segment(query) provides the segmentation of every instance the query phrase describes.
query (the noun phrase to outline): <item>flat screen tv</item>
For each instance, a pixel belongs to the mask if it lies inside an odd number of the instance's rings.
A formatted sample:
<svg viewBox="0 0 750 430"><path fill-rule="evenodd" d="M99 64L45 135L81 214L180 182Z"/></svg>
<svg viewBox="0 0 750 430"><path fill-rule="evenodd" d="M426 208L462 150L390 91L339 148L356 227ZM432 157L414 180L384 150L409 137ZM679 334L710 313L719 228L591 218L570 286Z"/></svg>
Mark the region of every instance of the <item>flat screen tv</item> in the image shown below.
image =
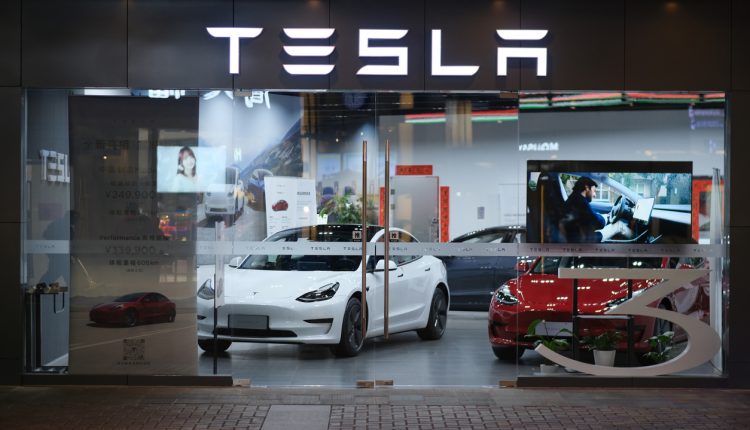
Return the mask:
<svg viewBox="0 0 750 430"><path fill-rule="evenodd" d="M531 160L527 162L527 218L528 242L536 243L691 243L691 206L692 162L591 161Z"/></svg>

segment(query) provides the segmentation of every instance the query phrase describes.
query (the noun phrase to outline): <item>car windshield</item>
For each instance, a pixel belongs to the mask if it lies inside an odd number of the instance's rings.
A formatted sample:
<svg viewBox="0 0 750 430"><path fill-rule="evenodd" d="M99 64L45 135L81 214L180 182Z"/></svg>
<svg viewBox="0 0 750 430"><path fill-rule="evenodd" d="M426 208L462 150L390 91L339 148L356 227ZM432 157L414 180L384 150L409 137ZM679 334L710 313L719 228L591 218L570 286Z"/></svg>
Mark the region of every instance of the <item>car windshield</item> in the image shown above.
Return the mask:
<svg viewBox="0 0 750 430"><path fill-rule="evenodd" d="M145 294L141 293L133 293L135 294L130 294L116 298L114 301L117 302L132 302L137 300Z"/></svg>
<svg viewBox="0 0 750 430"><path fill-rule="evenodd" d="M356 271L361 263L361 256L353 255L346 256L328 255L251 255L238 267L242 269L265 270L294 271ZM355 239L355 234L361 234L361 227L357 225L320 225L316 226L299 228L282 231L268 238L267 241L274 242L300 242L304 241L327 242L358 242L362 239ZM367 227L367 240L369 241L381 227Z"/></svg>

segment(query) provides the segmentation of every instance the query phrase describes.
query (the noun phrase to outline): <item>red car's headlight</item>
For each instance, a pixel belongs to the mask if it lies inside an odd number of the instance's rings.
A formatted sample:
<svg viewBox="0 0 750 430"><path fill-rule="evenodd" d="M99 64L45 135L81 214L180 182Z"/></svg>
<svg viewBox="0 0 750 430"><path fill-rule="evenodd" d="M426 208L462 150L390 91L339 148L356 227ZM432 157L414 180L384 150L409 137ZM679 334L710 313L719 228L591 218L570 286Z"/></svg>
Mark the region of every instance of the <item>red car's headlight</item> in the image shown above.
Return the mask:
<svg viewBox="0 0 750 430"><path fill-rule="evenodd" d="M495 295L495 300L499 303L505 305L514 305L518 304L518 299L511 292L509 287L505 284L496 290Z"/></svg>

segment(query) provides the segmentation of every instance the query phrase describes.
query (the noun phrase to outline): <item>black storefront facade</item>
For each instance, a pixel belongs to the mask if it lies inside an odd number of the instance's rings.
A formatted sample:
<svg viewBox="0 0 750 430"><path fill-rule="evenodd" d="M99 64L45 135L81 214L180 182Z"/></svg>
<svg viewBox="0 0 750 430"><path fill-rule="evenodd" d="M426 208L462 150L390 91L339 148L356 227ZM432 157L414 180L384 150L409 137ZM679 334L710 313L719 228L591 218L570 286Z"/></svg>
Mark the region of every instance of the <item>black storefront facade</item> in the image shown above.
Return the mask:
<svg viewBox="0 0 750 430"><path fill-rule="evenodd" d="M617 94L623 106L661 95L690 95L697 109L711 110L711 97L722 98L721 183L725 193L719 221L724 231L716 248L722 250L726 309L721 328L723 363L719 375L652 378L617 376L593 378L523 378L529 386L536 384L747 387L750 383L748 348L739 329L730 337L728 327L743 327L748 319L745 307L750 305L742 260L747 251L744 238L750 234L750 215L745 215L742 169L749 156L742 143L750 137L750 128L744 120L750 113L750 61L745 54L750 31L742 23L750 17L750 7L739 1L531 1L480 1L462 4L450 1L230 1L70 1L16 0L0 5L0 105L7 195L0 222L5 243L4 298L0 306L0 321L6 340L0 354L0 380L4 383L173 383L152 375L174 374L191 375L191 371L158 370L135 377L95 371L74 371L64 375L44 375L29 369L29 320L29 284L29 262L30 246L39 245L47 230L34 224L26 208L35 201L29 186L37 172L26 165L40 151L27 149L27 141L56 142L55 131L42 122L34 123L40 112L58 109L61 91L66 108L65 117L106 111L107 106L87 103L84 96L128 96L158 103L175 99L230 100L250 108L279 103L267 93L292 94L324 104L342 93L342 105L358 108L359 96L346 98L343 94L367 94L379 109L395 103L413 107L400 123L451 122L430 114L432 97L420 107L421 94L441 94L471 100L441 107L439 112L487 105L486 112L502 116L508 100L523 115L523 104L541 96L551 104L555 94ZM167 136L146 136L141 140L191 140L178 132L192 127L181 120L188 115L205 122L197 106L170 110ZM51 171L46 163L43 170L60 175L57 185L70 182L70 193L81 193L82 182L70 181L68 164L82 170L92 165L71 150ZM87 145L85 131L101 123L70 120L63 131L65 138ZM88 214L134 217L144 209L123 204ZM523 140L523 131L514 130L518 151L542 151L541 140ZM52 222L55 207L44 206L32 216ZM405 165L421 165L419 158L408 158L411 149L399 153ZM323 171L329 158L316 156L309 163ZM188 377L182 381L222 381L208 376ZM118 240L128 234L115 229L107 240ZM318 194L329 185L316 174ZM231 138L236 140L241 126L234 122ZM105 159L111 142L103 142L105 152L94 152ZM363 30L374 31L363 48ZM111 265L120 265L118 257L103 257ZM71 263L91 268L85 257ZM158 116L164 112L158 107L143 114ZM156 283L181 282L161 276ZM168 204L185 205L179 196ZM350 162L341 154L342 170ZM486 218L484 205L476 218ZM389 122L379 120L378 127L387 128ZM104 149L92 140L93 151ZM524 33L508 33L514 30L538 30ZM72 340L70 350L82 350ZM451 230L450 239L461 232Z"/></svg>

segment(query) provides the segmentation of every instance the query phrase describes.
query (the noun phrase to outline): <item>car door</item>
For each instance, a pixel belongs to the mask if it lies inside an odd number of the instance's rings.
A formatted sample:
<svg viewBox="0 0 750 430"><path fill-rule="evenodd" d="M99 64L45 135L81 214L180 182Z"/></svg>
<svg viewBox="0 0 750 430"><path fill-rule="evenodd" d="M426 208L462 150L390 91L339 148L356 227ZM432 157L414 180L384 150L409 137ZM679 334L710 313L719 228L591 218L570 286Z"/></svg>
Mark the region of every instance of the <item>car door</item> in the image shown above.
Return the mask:
<svg viewBox="0 0 750 430"><path fill-rule="evenodd" d="M403 315L404 323L409 325L409 328L413 328L415 323L419 321L420 317L431 304L432 292L435 286L430 279L434 278L429 273L432 269L430 262L435 260L428 258L419 255L405 255L396 257L396 261L402 271L403 287L396 291L403 296L404 304L404 313ZM406 232L399 231L397 243L413 243L418 241L415 237Z"/></svg>
<svg viewBox="0 0 750 430"><path fill-rule="evenodd" d="M490 302L491 294L498 285L496 285L496 269L500 257L484 256L452 256L444 259L448 277L448 281L451 291L451 308L457 310L487 310ZM504 233L500 233L496 231L489 231L465 238L454 243L488 243L503 237Z"/></svg>

